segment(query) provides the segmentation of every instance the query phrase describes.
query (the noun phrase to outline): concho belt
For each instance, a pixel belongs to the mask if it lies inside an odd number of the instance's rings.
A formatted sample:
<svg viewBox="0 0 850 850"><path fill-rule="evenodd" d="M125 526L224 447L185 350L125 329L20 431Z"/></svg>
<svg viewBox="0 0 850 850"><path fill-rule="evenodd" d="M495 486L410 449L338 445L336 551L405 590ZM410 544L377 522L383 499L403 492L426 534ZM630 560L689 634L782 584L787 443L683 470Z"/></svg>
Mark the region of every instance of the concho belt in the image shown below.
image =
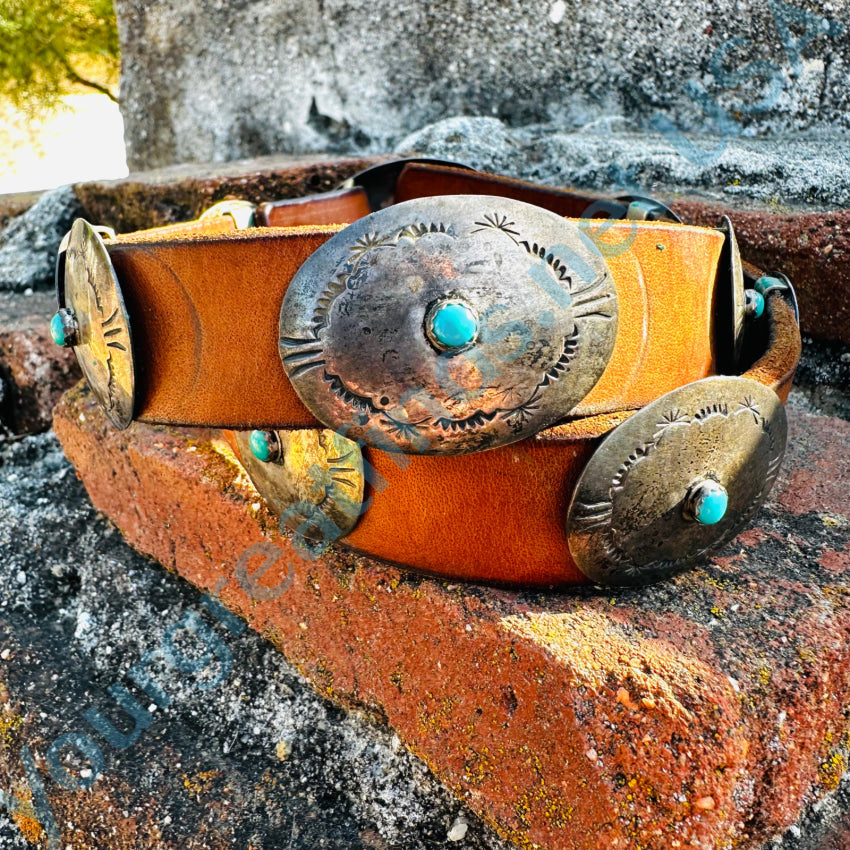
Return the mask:
<svg viewBox="0 0 850 850"><path fill-rule="evenodd" d="M57 342L74 348L88 382L113 424L124 429L132 422L223 428L254 485L308 558L335 541L363 553L444 577L524 585L642 584L675 574L734 537L750 521L777 477L786 441L785 401L801 350L793 290L782 274L765 274L741 261L730 221L715 229L683 225L665 206L646 198L607 199L543 187L428 160L405 160L370 168L333 192L254 206L240 201L216 205L195 222L118 236L77 219L61 247L57 273L58 312L51 325Z"/></svg>

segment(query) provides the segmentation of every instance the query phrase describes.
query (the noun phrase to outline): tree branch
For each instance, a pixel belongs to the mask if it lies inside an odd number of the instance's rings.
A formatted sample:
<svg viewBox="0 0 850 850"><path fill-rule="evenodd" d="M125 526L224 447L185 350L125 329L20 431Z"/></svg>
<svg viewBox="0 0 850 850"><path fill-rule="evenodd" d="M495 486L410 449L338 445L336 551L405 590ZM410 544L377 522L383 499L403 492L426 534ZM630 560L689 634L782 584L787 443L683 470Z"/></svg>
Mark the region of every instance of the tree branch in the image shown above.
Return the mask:
<svg viewBox="0 0 850 850"><path fill-rule="evenodd" d="M61 60L69 80L76 83L92 89L110 98L114 103L118 104L119 100L112 93L109 88L98 83L84 78L76 72L64 57Z"/></svg>

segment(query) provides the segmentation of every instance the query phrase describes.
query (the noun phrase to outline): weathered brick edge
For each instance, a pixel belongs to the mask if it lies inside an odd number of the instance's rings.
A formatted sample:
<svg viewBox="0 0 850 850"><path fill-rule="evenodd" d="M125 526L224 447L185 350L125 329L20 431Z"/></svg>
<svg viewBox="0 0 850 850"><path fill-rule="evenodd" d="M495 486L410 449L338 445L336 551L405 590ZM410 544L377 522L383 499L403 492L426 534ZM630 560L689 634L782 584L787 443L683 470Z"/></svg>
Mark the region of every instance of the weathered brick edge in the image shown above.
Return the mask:
<svg viewBox="0 0 850 850"><path fill-rule="evenodd" d="M525 593L435 581L336 548L312 563L298 558L217 434L134 425L123 434L110 427L85 390L75 388L56 409L55 430L96 505L113 520L130 543L203 589L228 580L220 598L271 640L327 697L380 714L442 780L497 829L523 846L583 848L753 847L796 820L803 806L836 785L846 765L850 695L850 514L845 493L850 467L850 423L798 414L791 418L795 435L777 491L755 527L739 537L709 567L646 590L624 592ZM296 580L280 598L266 603L251 599L233 578L237 559L249 544L270 539L287 555L262 581L271 586L283 580L290 560Z"/></svg>
<svg viewBox="0 0 850 850"><path fill-rule="evenodd" d="M256 203L301 196L330 190L355 173L392 157L325 157L317 155L298 157L281 155L214 164L190 164L131 174L121 180L75 183L74 190L91 221L112 226L119 234L194 219L216 202L229 198L238 198Z"/></svg>

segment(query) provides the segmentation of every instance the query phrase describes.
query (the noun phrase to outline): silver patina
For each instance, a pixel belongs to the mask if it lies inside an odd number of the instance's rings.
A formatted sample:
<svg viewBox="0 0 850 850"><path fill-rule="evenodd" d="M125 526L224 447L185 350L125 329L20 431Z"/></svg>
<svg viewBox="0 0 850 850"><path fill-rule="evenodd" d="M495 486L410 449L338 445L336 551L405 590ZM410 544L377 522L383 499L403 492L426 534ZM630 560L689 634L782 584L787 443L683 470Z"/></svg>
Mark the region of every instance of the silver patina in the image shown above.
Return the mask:
<svg viewBox="0 0 850 850"><path fill-rule="evenodd" d="M362 453L357 444L329 430L273 431L279 447L272 462L259 461L253 454L250 445L250 432L236 432L239 458L252 482L269 507L297 537L300 544L312 550L320 550L352 530L361 514L365 483Z"/></svg>
<svg viewBox="0 0 850 850"><path fill-rule="evenodd" d="M63 243L64 267L60 285L63 291L60 302L69 318L75 322L74 350L86 379L109 419L120 429L128 428L133 416L135 388L135 375L129 319L120 287L99 229L82 219L77 219Z"/></svg>
<svg viewBox="0 0 850 850"><path fill-rule="evenodd" d="M773 487L784 453L787 429L784 407L776 394L769 388L745 377L711 377L676 389L634 414L605 438L583 471L568 511L567 524L570 551L578 567L592 580L603 585L642 585L670 576L696 563L712 550L732 539L750 520ZM729 501L722 519L712 525L702 525L694 519L694 495L705 489L704 482L715 482L725 490Z"/></svg>
<svg viewBox="0 0 850 850"><path fill-rule="evenodd" d="M540 208L505 198L460 195L413 200L373 213L331 238L304 263L287 290L281 310L279 346L284 367L300 398L324 425L379 448L410 453L453 454L482 450L524 439L564 418L598 381L610 357L617 331L617 292L602 255L576 224ZM435 344L427 320L442 303L466 303L477 318L478 328L471 344L443 349Z"/></svg>

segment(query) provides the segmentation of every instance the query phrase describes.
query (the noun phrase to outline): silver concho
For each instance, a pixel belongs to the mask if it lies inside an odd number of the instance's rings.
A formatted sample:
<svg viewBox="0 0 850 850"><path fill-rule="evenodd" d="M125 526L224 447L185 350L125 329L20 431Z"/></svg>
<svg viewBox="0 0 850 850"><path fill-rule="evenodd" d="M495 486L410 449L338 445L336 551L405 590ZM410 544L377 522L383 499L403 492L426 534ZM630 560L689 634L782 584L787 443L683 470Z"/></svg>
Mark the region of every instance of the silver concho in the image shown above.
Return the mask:
<svg viewBox="0 0 850 850"><path fill-rule="evenodd" d="M324 244L301 267L289 287L281 308L279 348L284 367L303 403L328 427L386 450L418 454L458 454L487 449L525 438L565 417L598 381L610 357L617 331L617 292L602 255L576 224L537 207L513 200L484 196L449 196L408 201L372 214L351 225ZM451 303L467 305L478 326L468 345L437 346L429 322L438 306Z"/></svg>
<svg viewBox="0 0 850 850"><path fill-rule="evenodd" d="M567 528L570 552L579 568L592 580L602 585L641 585L676 574L733 538L751 519L772 488L784 454L787 430L784 406L772 390L746 377L711 377L676 389L634 414L604 439L583 471L568 511ZM706 526L693 519L691 498L694 488L707 481L728 494L728 505L720 520Z"/></svg>
<svg viewBox="0 0 850 850"><path fill-rule="evenodd" d="M361 514L365 484L362 454L357 444L329 430L276 431L281 450L281 459L276 462L262 462L253 455L250 445L250 432L235 432L239 458L253 484L269 507L296 536L300 544L312 549L321 549L352 530Z"/></svg>
<svg viewBox="0 0 850 850"><path fill-rule="evenodd" d="M65 251L64 296L60 302L73 314L79 326L78 341L74 350L86 379L109 419L120 429L127 428L132 420L135 389L135 374L129 321L120 286L103 240L97 229L83 219L77 219L70 230Z"/></svg>

